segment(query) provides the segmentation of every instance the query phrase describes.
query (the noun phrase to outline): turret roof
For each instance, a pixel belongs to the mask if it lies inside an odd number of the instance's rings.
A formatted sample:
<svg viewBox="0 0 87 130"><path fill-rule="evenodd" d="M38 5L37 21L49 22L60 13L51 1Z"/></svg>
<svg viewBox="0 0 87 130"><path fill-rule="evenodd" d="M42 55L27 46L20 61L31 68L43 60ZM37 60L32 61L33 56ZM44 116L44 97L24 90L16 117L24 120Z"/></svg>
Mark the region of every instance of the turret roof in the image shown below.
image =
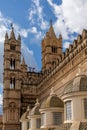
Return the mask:
<svg viewBox="0 0 87 130"><path fill-rule="evenodd" d="M48 31L49 38L50 37L56 37L52 23L52 19L50 22L50 27Z"/></svg>

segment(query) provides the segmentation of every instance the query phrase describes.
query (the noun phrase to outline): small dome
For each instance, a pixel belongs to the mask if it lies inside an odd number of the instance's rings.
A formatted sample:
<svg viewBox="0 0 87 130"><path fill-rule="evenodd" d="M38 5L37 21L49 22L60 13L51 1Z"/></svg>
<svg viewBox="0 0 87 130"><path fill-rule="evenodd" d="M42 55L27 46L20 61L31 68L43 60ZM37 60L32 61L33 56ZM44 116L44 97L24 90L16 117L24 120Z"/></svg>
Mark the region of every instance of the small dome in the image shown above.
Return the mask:
<svg viewBox="0 0 87 130"><path fill-rule="evenodd" d="M73 92L86 91L87 91L87 76L85 75L77 75L74 79L69 82L65 87L63 94L67 94Z"/></svg>
<svg viewBox="0 0 87 130"><path fill-rule="evenodd" d="M29 107L28 107L26 112L22 114L20 121L23 122L21 121L25 121L29 118L26 117L28 116L30 111Z"/></svg>
<svg viewBox="0 0 87 130"><path fill-rule="evenodd" d="M54 92L52 87L50 95L47 99L47 100L44 101L41 106L42 109L45 108L60 107L63 107L63 103L61 99L60 100Z"/></svg>
<svg viewBox="0 0 87 130"><path fill-rule="evenodd" d="M37 98L35 106L33 107L30 113L30 115L40 115L39 108L40 110L40 105Z"/></svg>

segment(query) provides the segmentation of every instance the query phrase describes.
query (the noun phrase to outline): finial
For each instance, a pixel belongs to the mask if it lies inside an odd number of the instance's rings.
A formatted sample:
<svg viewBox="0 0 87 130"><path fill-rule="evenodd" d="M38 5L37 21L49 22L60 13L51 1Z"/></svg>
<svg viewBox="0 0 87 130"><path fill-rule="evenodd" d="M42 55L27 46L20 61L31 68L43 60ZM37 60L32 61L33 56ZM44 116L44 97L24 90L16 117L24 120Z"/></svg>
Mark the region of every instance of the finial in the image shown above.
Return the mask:
<svg viewBox="0 0 87 130"><path fill-rule="evenodd" d="M36 101L35 106L38 106L39 105L39 101L37 97Z"/></svg>
<svg viewBox="0 0 87 130"><path fill-rule="evenodd" d="M5 40L9 39L8 38L8 33L6 32L5 36Z"/></svg>
<svg viewBox="0 0 87 130"><path fill-rule="evenodd" d="M19 33L18 38L18 40L21 41L21 37Z"/></svg>
<svg viewBox="0 0 87 130"><path fill-rule="evenodd" d="M49 37L56 37L53 26L52 25L52 20L50 20L50 27L48 33Z"/></svg>
<svg viewBox="0 0 87 130"><path fill-rule="evenodd" d="M52 86L50 96L55 95L53 87Z"/></svg>
<svg viewBox="0 0 87 130"><path fill-rule="evenodd" d="M50 21L50 25L52 26L52 18Z"/></svg>
<svg viewBox="0 0 87 130"><path fill-rule="evenodd" d="M30 109L29 105L27 108L27 111L31 110Z"/></svg>
<svg viewBox="0 0 87 130"><path fill-rule="evenodd" d="M11 31L10 38L15 39L15 37L13 25L12 23L10 24L12 29Z"/></svg>
<svg viewBox="0 0 87 130"><path fill-rule="evenodd" d="M62 39L62 36L63 35L59 34L59 39Z"/></svg>
<svg viewBox="0 0 87 130"><path fill-rule="evenodd" d="M25 61L23 56L22 63L22 65L25 65Z"/></svg>
<svg viewBox="0 0 87 130"><path fill-rule="evenodd" d="M10 25L13 31L14 27L13 29L13 23L10 24Z"/></svg>

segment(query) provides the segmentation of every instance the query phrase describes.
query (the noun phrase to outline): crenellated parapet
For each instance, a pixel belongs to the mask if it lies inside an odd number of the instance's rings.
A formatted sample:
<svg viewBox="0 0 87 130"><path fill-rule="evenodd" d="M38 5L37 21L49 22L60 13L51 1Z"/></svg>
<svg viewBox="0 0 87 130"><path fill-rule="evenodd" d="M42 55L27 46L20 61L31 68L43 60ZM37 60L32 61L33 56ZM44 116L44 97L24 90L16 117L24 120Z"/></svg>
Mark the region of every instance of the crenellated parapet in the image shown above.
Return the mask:
<svg viewBox="0 0 87 130"><path fill-rule="evenodd" d="M58 56L57 60L52 68L48 68L50 69L44 71L43 73L42 71L42 77L40 82L42 83L40 84L44 84L41 82L45 82L52 76L56 73L60 73L59 72L61 69L64 73L61 73L60 76L65 73L66 73L71 69L82 62L82 59L83 61L86 57L87 59L87 30L84 29L82 32L82 35L78 35L77 39L74 40L72 45L71 43L69 46L69 49L68 47L64 53L63 51L61 56Z"/></svg>
<svg viewBox="0 0 87 130"><path fill-rule="evenodd" d="M53 67L56 62L58 55L59 57L62 53L62 35L60 35L57 37L54 31L52 24L52 21L50 24L50 27L46 34L46 35L42 41L42 71L45 71Z"/></svg>
<svg viewBox="0 0 87 130"><path fill-rule="evenodd" d="M24 69L26 70L25 75L23 78L23 84L25 85L22 85L26 87L33 86L38 86L40 82L42 85L42 83L47 81L50 77L56 73L58 73L61 69L63 70L64 68L64 73L65 73L71 69L77 64L77 66L80 62L80 58L82 61L81 57L82 57L81 53L84 49L84 55L86 58L87 52L87 48L86 50L87 44L87 30L84 29L82 33L82 35L78 35L77 39L74 40L72 45L71 43L69 46L69 48L67 48L65 52L62 52L62 55L57 57L57 59L53 66L50 68L44 71L38 73L33 71L28 70L30 71L27 70L29 69ZM24 77L28 77L25 79ZM81 56L78 55L80 54ZM61 73L60 76L62 75ZM23 74L24 75L24 71ZM61 39L61 36L60 37Z"/></svg>

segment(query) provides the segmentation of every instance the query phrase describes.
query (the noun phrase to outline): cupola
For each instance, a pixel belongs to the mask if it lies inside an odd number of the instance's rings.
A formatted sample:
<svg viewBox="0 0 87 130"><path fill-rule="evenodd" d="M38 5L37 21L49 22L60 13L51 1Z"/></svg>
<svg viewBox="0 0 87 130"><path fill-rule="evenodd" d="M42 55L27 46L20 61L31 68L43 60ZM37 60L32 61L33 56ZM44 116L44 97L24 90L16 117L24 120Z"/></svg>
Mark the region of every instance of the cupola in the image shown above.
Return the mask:
<svg viewBox="0 0 87 130"><path fill-rule="evenodd" d="M35 105L31 110L28 116L29 123L30 125L29 130L40 130L41 124L41 115L39 111L40 107L40 104L37 98Z"/></svg>
<svg viewBox="0 0 87 130"><path fill-rule="evenodd" d="M62 97L61 97L64 102L65 105L64 109L65 107L65 121L63 122L68 123L74 123L76 121L82 121L87 120L87 76L84 74L82 74L80 68L79 70L74 79L73 79L67 83L64 89Z"/></svg>
<svg viewBox="0 0 87 130"><path fill-rule="evenodd" d="M43 102L40 109L41 115L41 128L55 128L59 125L63 123L63 111L64 113L63 103L61 99L57 97L57 96L54 91L52 87L51 89L51 92L49 97Z"/></svg>
<svg viewBox="0 0 87 130"><path fill-rule="evenodd" d="M27 115L28 117L30 110L28 105L27 111L24 113L22 115L20 120L21 124L22 130L28 130L29 126L28 119Z"/></svg>

